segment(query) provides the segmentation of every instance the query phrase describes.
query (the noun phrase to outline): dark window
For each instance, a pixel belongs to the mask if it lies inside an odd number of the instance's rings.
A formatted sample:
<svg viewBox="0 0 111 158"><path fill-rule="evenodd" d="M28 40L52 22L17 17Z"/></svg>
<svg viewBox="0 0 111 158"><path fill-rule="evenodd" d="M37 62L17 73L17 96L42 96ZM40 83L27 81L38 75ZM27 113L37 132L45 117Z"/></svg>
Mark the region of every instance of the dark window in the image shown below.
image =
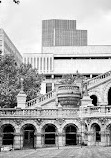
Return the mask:
<svg viewBox="0 0 111 158"><path fill-rule="evenodd" d="M46 93L47 93L51 91L52 91L52 83L46 83Z"/></svg>

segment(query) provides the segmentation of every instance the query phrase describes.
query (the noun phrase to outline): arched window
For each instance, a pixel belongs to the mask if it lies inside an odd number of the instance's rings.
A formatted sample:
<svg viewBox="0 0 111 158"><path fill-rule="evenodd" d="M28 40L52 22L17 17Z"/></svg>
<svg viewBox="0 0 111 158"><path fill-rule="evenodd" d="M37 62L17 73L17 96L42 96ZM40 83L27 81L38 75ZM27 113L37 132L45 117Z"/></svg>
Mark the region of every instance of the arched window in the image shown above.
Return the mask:
<svg viewBox="0 0 111 158"><path fill-rule="evenodd" d="M68 125L65 129L66 139L66 145L76 145L77 143L77 130L76 126L72 125Z"/></svg>
<svg viewBox="0 0 111 158"><path fill-rule="evenodd" d="M13 145L14 141L14 128L11 124L8 124L4 125L2 129L4 129L2 131L3 137L2 141L2 145Z"/></svg>
<svg viewBox="0 0 111 158"><path fill-rule="evenodd" d="M55 139L56 133L56 127L54 125L50 125L49 123L49 125L47 124L44 130L44 144L47 145L56 145L56 139L55 141L56 137Z"/></svg>
<svg viewBox="0 0 111 158"><path fill-rule="evenodd" d="M97 96L95 95L91 95L90 97L92 100L92 104L95 106L97 106L97 101L98 103L97 98Z"/></svg>
<svg viewBox="0 0 111 158"><path fill-rule="evenodd" d="M95 123L92 125L95 141L96 142L100 142L101 140L101 136L100 132L101 130L99 125Z"/></svg>

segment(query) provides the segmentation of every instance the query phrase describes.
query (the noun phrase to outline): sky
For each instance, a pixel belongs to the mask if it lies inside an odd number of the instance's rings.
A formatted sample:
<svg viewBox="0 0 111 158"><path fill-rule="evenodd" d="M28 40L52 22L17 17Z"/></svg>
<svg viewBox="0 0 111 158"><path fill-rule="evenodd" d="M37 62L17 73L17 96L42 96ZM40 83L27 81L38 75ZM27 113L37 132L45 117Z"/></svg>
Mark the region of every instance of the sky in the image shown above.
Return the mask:
<svg viewBox="0 0 111 158"><path fill-rule="evenodd" d="M0 27L4 29L4 30L15 45L20 52L21 54L26 53L40 53L41 51L41 44L42 20L51 19L64 19L77 20L77 29L83 29L88 30L88 45L111 45L111 0L20 0L20 4L18 5L14 3L13 4L13 0L2 0L2 3L0 3Z"/></svg>

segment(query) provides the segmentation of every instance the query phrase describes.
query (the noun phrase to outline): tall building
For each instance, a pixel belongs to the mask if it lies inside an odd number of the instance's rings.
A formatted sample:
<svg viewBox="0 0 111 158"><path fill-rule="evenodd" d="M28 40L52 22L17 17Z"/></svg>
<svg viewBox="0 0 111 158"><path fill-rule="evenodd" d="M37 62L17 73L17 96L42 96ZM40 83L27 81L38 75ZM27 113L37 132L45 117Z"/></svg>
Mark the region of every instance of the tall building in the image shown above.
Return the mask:
<svg viewBox="0 0 111 158"><path fill-rule="evenodd" d="M42 23L42 47L59 46L86 46L87 44L87 30L77 30L76 27L76 20L65 20L54 19L50 20L43 20Z"/></svg>
<svg viewBox="0 0 111 158"><path fill-rule="evenodd" d="M18 50L8 36L3 29L0 29L0 49L2 53L1 55L8 54L13 54L15 57L15 59L18 65L20 65L21 64L23 60L22 56Z"/></svg>

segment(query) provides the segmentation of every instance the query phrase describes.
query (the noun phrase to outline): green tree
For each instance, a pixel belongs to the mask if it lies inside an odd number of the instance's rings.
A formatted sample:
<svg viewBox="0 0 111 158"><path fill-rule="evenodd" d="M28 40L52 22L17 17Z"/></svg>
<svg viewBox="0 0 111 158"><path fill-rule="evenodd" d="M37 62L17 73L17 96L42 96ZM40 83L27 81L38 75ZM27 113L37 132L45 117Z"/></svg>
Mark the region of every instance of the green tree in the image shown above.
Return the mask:
<svg viewBox="0 0 111 158"><path fill-rule="evenodd" d="M31 65L29 63L28 65L22 64L19 68L17 65L15 59L13 55L6 55L2 57L0 63L0 106L3 107L14 107L17 105L17 101L16 97L19 92L20 92L21 84L21 78L25 79L24 80L23 83L24 87L24 91L27 95L27 101L36 97L40 92L40 88L43 77L43 75L39 75L36 69L33 69Z"/></svg>
<svg viewBox="0 0 111 158"><path fill-rule="evenodd" d="M41 76L39 73L38 75L37 69L33 69L31 64L27 64L26 66L26 64L22 64L19 69L19 73L17 74L19 74L19 78L23 78L23 85L24 89L23 89L24 91L27 95L27 101L28 101L35 98L35 96L36 98L38 94L39 96L41 85L41 83L44 77L42 73Z"/></svg>

